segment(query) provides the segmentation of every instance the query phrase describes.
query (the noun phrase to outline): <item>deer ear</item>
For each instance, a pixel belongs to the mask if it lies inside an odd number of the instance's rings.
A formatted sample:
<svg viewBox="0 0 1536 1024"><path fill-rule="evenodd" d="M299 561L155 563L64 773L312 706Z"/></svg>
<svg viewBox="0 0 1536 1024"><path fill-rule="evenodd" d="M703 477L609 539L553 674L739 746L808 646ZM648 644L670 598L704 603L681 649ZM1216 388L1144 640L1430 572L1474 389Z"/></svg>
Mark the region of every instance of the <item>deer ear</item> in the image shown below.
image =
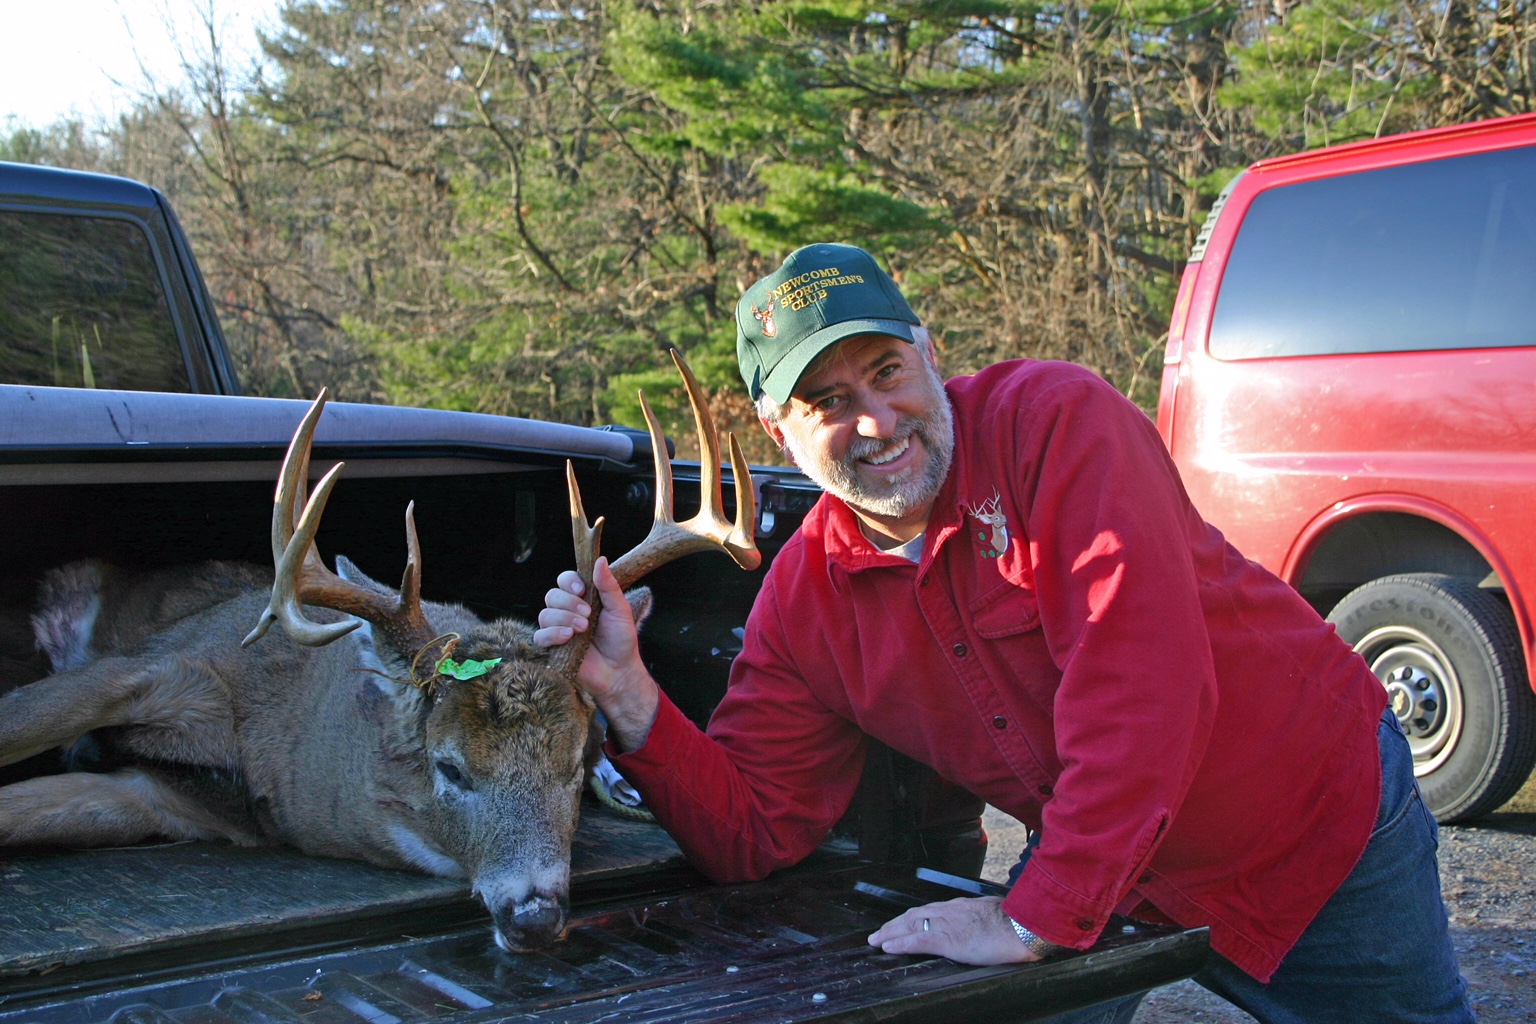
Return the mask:
<svg viewBox="0 0 1536 1024"><path fill-rule="evenodd" d="M411 666L389 643L383 641L371 622L362 619L360 626L349 635L354 638L358 648L359 667L369 673L375 686L387 695L417 698L420 693L419 688L410 682ZM366 575L359 567L344 555L336 555L336 575L349 583L387 595L394 595L396 591Z"/></svg>
<svg viewBox="0 0 1536 1024"><path fill-rule="evenodd" d="M372 624L365 621L346 638L357 645L358 668L366 673L368 678L378 690L393 698L403 690L415 690L415 686L403 685L405 679L398 658L388 657L387 652L381 652L375 638ZM408 665L403 671L408 674Z"/></svg>
<svg viewBox="0 0 1536 1024"><path fill-rule="evenodd" d="M594 710L589 720L588 733L584 753L584 770L589 774L603 756L603 748L606 738L606 720L600 712Z"/></svg>
<svg viewBox="0 0 1536 1024"><path fill-rule="evenodd" d="M642 626L653 610L654 604L654 597L649 587L637 587L625 593L637 630Z"/></svg>
<svg viewBox="0 0 1536 1024"><path fill-rule="evenodd" d="M337 575L343 580L361 585L382 593L395 593L392 589L368 576L354 563L344 555L336 555L335 562Z"/></svg>

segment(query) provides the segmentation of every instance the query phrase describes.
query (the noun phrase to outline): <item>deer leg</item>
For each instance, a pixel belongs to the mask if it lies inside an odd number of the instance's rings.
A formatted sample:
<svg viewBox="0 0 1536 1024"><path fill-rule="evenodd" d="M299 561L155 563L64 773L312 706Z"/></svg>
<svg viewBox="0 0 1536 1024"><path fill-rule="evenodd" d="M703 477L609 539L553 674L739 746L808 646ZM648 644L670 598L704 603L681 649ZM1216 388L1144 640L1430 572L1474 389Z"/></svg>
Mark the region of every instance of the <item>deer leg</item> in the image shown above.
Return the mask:
<svg viewBox="0 0 1536 1024"><path fill-rule="evenodd" d="M33 845L91 847L125 845L159 837L173 840L224 839L247 845L257 842L257 838L217 818L171 785L144 770L133 768L107 774L74 773L31 779L0 788L0 845L15 846Z"/></svg>
<svg viewBox="0 0 1536 1024"><path fill-rule="evenodd" d="M232 747L231 714L222 684L198 659L170 655L162 658L108 657L22 687L0 697L0 765L7 765L47 750L66 745L91 730L115 726L142 726L141 735L127 737L132 748L161 759L206 764L230 764Z"/></svg>

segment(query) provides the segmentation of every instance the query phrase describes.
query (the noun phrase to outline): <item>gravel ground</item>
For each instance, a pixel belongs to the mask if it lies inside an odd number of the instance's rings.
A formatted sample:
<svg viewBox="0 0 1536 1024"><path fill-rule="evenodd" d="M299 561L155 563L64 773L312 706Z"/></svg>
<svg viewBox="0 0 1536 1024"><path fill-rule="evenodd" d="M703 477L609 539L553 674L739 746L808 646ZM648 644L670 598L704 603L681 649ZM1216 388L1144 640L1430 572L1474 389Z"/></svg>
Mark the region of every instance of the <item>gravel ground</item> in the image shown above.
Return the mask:
<svg viewBox="0 0 1536 1024"><path fill-rule="evenodd" d="M1440 850L1442 888L1463 976L1467 979L1482 1024L1536 1024L1536 779L1535 775L1516 798L1498 812L1474 824L1442 827ZM1140 1007L1133 1024L1252 1024L1255 1019L1189 981L1153 992ZM1002 882L1023 844L1023 826L990 807L984 819L991 842L983 876Z"/></svg>

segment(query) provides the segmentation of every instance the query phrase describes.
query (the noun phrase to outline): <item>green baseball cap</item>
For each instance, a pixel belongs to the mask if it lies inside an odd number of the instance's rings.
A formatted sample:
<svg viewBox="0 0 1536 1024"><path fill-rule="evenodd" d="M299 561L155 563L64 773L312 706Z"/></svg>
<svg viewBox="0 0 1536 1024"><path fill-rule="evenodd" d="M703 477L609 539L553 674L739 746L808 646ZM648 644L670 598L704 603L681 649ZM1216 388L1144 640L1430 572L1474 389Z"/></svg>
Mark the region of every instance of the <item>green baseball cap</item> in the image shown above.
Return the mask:
<svg viewBox="0 0 1536 1024"><path fill-rule="evenodd" d="M736 306L737 347L740 370L753 401L765 392L777 403L786 403L805 369L826 347L856 334L879 333L914 342L912 327L920 323L894 282L865 250L845 244L819 243L802 247L789 255L780 268L749 287Z"/></svg>

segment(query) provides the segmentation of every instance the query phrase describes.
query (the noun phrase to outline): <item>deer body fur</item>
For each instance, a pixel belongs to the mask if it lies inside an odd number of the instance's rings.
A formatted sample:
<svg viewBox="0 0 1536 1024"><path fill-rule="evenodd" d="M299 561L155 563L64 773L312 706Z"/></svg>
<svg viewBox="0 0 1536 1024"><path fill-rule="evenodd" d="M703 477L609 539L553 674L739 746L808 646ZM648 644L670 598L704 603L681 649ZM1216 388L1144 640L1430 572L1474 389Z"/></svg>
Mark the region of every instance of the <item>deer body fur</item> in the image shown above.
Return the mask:
<svg viewBox="0 0 1536 1024"><path fill-rule="evenodd" d="M41 588L34 630L56 673L0 698L0 764L54 747L74 747L86 733L113 771L49 775L0 788L0 842L12 845L114 846L152 838L225 840L244 845L288 844L308 853L473 880L507 944L537 942L538 925L568 898L568 860L584 774L596 749L591 700L550 668L545 652L531 645L531 627L511 620L484 624L461 606L422 602L432 628L462 634L459 657L505 657L518 663L515 671L447 684L430 700L414 683L398 655L377 649L367 626L321 648L304 647L283 636L242 651L238 639L268 601L272 571L234 563L207 563L183 572L128 573L98 562L78 562L49 573ZM385 590L339 558L343 577ZM631 606L644 616L649 592L632 591ZM516 925L520 905L529 924Z"/></svg>
<svg viewBox="0 0 1536 1024"><path fill-rule="evenodd" d="M461 656L510 654L525 665L496 679L454 680L431 701L409 679L409 666L375 648L367 627L317 649L280 637L243 651L237 638L260 613L272 585L271 572L235 563L203 563L170 587L168 573L127 574L99 562L78 562L50 573L42 587L33 628L58 673L0 698L0 761L8 763L55 746L70 746L89 731L118 771L52 775L0 788L0 842L103 847L153 838L219 838L246 845L288 843L304 852L473 879L480 894L514 906L539 891L557 904L564 894L582 779L594 750L590 699L553 672L522 622L482 623L461 606L423 602L432 627L462 635ZM476 785L466 790L441 777L440 762ZM639 589L630 601L644 617L649 593ZM344 575L378 586L341 558Z"/></svg>

